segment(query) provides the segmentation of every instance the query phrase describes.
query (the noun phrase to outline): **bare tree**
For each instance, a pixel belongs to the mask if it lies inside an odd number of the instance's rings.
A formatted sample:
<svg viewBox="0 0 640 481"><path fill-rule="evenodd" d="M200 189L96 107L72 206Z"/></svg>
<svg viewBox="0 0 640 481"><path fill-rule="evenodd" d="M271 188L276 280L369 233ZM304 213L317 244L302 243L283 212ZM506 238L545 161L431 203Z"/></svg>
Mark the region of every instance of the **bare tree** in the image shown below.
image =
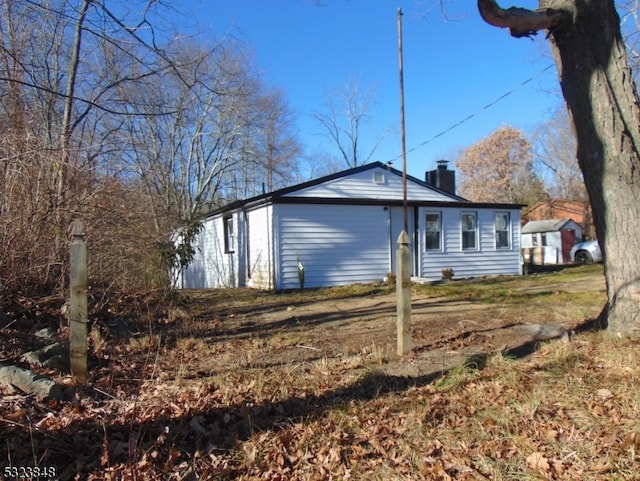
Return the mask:
<svg viewBox="0 0 640 481"><path fill-rule="evenodd" d="M340 157L349 167L356 167L369 162L381 141L386 137L387 132L377 137L372 146L363 151L361 144L362 128L369 120L371 106L375 98L375 90L371 87L363 90L358 80L352 78L348 80L345 86L336 90L333 94L327 95L327 112L315 112L314 117L322 128L323 133L339 151Z"/></svg>
<svg viewBox="0 0 640 481"><path fill-rule="evenodd" d="M629 57L630 64L636 80L640 72L640 10L639 12L640 2L637 0L617 0L616 5L621 17L621 29Z"/></svg>
<svg viewBox="0 0 640 481"><path fill-rule="evenodd" d="M576 155L576 139L564 107L557 111L548 121L540 126L534 134L535 169L545 184L547 191L551 197L582 202L588 202L587 193Z"/></svg>
<svg viewBox="0 0 640 481"><path fill-rule="evenodd" d="M172 69L174 65L164 52L155 46L153 30L148 20L158 3L151 1L142 6L137 19L122 20L102 2L59 0L36 2L25 0L2 0L0 7L0 111L4 114L8 128L1 132L3 175L5 181L0 216L3 237L0 273L4 278L21 277L25 285L63 287L66 277L66 232L72 217L85 214L98 179L101 159L114 147L117 129L108 127L104 119L125 118L149 114L150 106L135 102L123 103L117 96L118 89ZM26 264L30 266L31 273L20 268ZM112 62L115 51L119 62Z"/></svg>
<svg viewBox="0 0 640 481"><path fill-rule="evenodd" d="M521 131L509 126L505 126L498 129L489 136L464 150L455 162L460 176L460 192L462 196L474 201L483 202L499 201L499 202L532 204L541 200L546 197L542 183L535 174L532 167L531 145Z"/></svg>
<svg viewBox="0 0 640 481"><path fill-rule="evenodd" d="M640 332L640 304L637 299L640 288L640 233L635 224L640 215L640 107L629 61L621 33L620 20L613 0L604 0L587 2L575 0L540 0L540 10L517 8L502 9L494 0L478 0L478 7L484 20L494 26L509 28L514 37L530 36L541 30L547 31L559 73L563 93L577 138L577 156L592 207L598 239L604 251L608 301L602 315L610 331L620 336L637 336Z"/></svg>
<svg viewBox="0 0 640 481"><path fill-rule="evenodd" d="M256 107L262 116L259 126L258 138L259 144L259 156L263 159L266 190L271 191L277 188L292 184L299 180L297 170L297 162L302 153L302 147L297 140L294 124L294 116L287 106L282 90L271 89L261 96Z"/></svg>

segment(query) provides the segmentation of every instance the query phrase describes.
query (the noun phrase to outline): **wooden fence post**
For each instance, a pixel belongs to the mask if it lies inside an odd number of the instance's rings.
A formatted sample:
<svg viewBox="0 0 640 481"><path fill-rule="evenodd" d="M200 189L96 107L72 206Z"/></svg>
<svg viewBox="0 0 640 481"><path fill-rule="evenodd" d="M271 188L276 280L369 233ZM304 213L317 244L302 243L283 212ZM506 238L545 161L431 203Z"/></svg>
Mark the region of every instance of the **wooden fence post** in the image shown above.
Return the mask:
<svg viewBox="0 0 640 481"><path fill-rule="evenodd" d="M409 246L409 237L405 229L398 236L398 246L396 258L396 283L397 305L397 352L400 356L408 354L411 350L412 339L411 338L411 258Z"/></svg>
<svg viewBox="0 0 640 481"><path fill-rule="evenodd" d="M71 373L76 381L83 384L87 382L87 295L88 291L87 272L87 249L85 239L85 227L83 221L77 220L72 223L70 249L70 332L70 361Z"/></svg>

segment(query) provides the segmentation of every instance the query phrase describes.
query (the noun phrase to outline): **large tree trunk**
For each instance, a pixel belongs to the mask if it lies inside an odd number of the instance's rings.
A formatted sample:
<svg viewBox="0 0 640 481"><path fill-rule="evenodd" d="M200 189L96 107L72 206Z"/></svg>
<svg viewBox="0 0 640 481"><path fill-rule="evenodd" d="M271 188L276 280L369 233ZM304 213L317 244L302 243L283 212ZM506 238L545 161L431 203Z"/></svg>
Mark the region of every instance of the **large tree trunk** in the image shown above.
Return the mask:
<svg viewBox="0 0 640 481"><path fill-rule="evenodd" d="M613 0L540 0L541 10L533 12L521 9L501 9L494 0L477 0L482 17L492 25L511 28L514 36L528 35L540 29L547 29L559 72L562 90L576 133L578 146L577 155L591 203L598 239L604 251L608 301L603 317L612 333L623 336L636 336L640 334L640 229L636 223L640 221L640 107L624 44L620 32L619 18Z"/></svg>

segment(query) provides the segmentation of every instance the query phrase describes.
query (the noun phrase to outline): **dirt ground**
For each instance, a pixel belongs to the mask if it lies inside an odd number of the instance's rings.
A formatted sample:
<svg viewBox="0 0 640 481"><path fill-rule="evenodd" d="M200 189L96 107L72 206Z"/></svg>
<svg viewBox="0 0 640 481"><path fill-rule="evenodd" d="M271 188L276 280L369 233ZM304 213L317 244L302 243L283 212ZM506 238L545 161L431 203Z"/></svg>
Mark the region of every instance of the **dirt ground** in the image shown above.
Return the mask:
<svg viewBox="0 0 640 481"><path fill-rule="evenodd" d="M499 351L509 351L516 355L523 355L532 350L538 341L559 337L598 315L605 300L605 282L601 273L590 273L569 282L554 281L552 276L541 283L525 280L517 281L504 298L493 302L473 300L453 300L448 296L435 296L426 289L414 285L412 296L412 349L409 355L400 358L396 353L396 295L392 288L385 293L354 295L348 297L308 300L304 294L283 296L281 303L264 302L259 294L255 299L237 299L237 294L229 291L223 310L200 310L199 318L204 330L210 329L212 318L218 319L216 329L207 336L215 345L212 360L215 365L237 365L258 369L292 366L329 359L361 366L375 364L386 374L401 376L418 376L429 375L462 363L476 356ZM193 304L212 306L211 292L193 291L189 293ZM598 300L590 306L577 306L572 297L581 293L593 293ZM216 368L199 359L200 372ZM195 335L202 337L203 331L196 331Z"/></svg>
<svg viewBox="0 0 640 481"><path fill-rule="evenodd" d="M41 401L13 384L0 389L0 438L8 440L0 467L27 466L36 459L59 470L61 480L78 479L76 473L92 473L80 479L105 479L106 469L114 475L110 479L168 479L167 472L185 480L188 468L228 473L226 479L259 479L237 476L242 473L264 474L287 466L285 457L278 461L284 438L288 445L298 439L308 470L316 471L315 456L326 456L336 430L342 430L341 441L351 454L361 444L339 426L352 422L362 438L397 442L398 431L376 427L389 424L378 410L392 401L378 392L394 392L405 402L417 394L409 388L432 390L432 381L456 376L438 376L443 371L466 363L481 366L491 353L506 352L519 357L536 349L556 349L564 344L539 342L572 330L599 315L606 298L601 266L584 266L540 275L456 281L412 288L412 351L404 357L396 354L396 300L393 286L365 285L300 292L278 293L244 290L183 291L170 303L147 294L125 298L102 311L92 310L89 340L89 384L76 386L69 374L44 366L29 365L22 354L56 341L68 342L68 327L62 320L59 300L10 298L4 319L0 319L0 363L29 368L58 382L66 394L64 400ZM390 450L380 444L379 452L363 451L359 463L387 462ZM49 338L40 338L43 327L51 333ZM355 415L360 403L367 413ZM340 419L338 411L352 413ZM416 449L426 453L428 443ZM141 473L130 478L120 473ZM291 479L284 475L268 479ZM341 454L335 460L340 469Z"/></svg>

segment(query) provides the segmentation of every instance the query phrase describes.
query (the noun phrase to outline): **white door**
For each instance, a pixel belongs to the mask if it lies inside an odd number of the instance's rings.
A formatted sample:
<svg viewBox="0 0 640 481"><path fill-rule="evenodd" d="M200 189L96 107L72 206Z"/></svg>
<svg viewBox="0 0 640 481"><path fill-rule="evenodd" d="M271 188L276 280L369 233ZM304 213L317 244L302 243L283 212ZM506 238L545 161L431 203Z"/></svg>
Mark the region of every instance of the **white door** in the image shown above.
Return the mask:
<svg viewBox="0 0 640 481"><path fill-rule="evenodd" d="M398 248L397 240L404 227L404 207L390 207L390 234L391 256L391 272L396 273L396 252ZM409 241L410 242L409 247L411 254L411 269L412 275L415 275L414 254L415 229L414 228L414 213L413 208L409 207L407 209L407 218Z"/></svg>

